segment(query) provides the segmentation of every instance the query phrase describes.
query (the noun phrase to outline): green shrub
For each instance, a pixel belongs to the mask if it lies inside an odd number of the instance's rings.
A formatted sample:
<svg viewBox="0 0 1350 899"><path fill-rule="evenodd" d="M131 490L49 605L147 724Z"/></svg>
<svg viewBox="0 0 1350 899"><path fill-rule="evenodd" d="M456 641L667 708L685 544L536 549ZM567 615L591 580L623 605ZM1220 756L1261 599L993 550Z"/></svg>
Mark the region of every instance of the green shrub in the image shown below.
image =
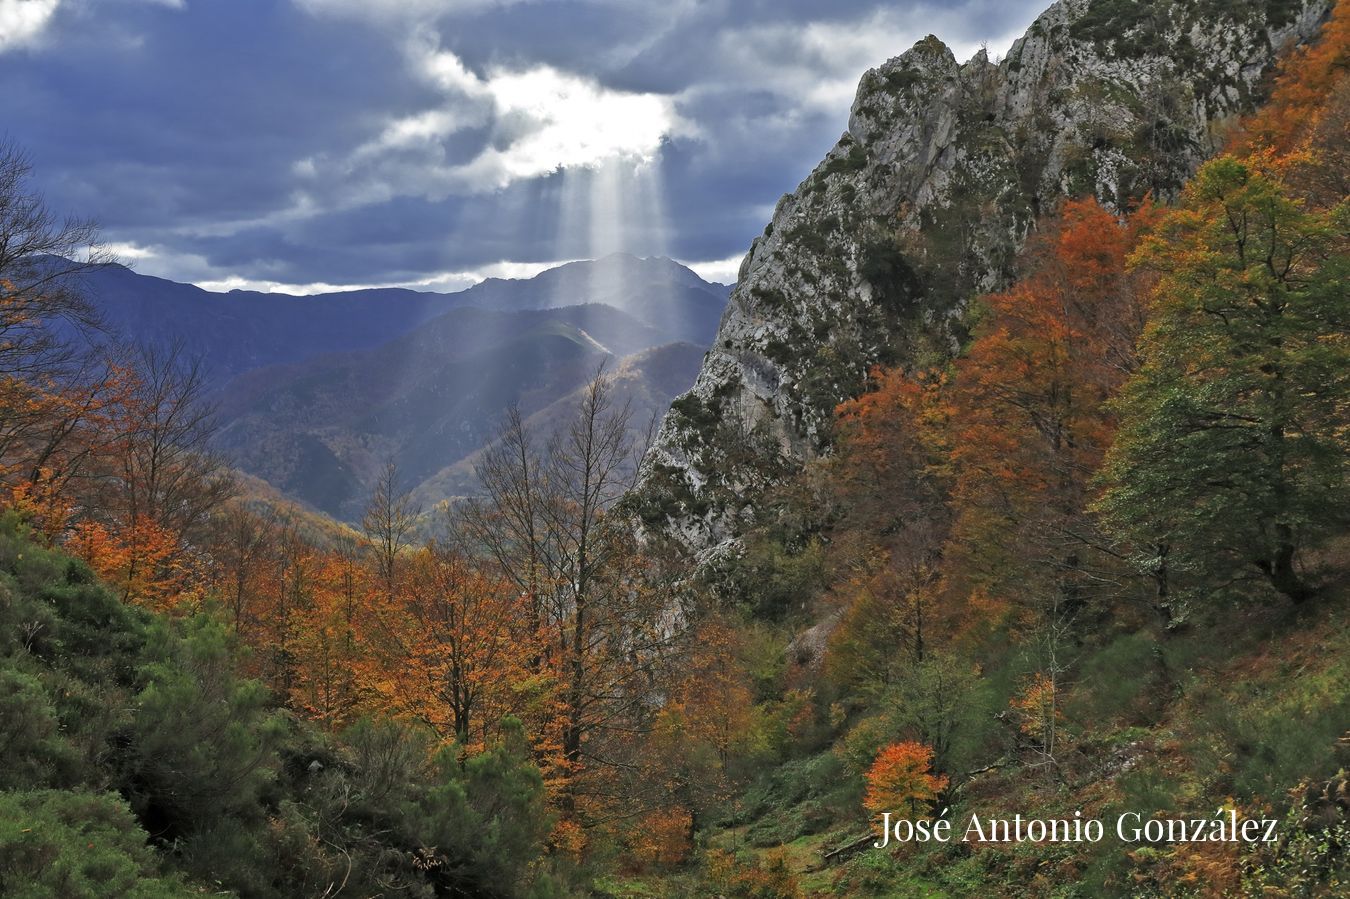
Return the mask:
<svg viewBox="0 0 1350 899"><path fill-rule="evenodd" d="M27 792L0 792L0 894L10 899L164 899L194 895L179 878L160 875L154 855L125 802L113 795L87 792L42 790Z"/></svg>
<svg viewBox="0 0 1350 899"><path fill-rule="evenodd" d="M438 848L444 864L433 867L434 879L458 891L481 895L517 895L526 885L530 866L542 853L552 822L546 808L543 778L531 757L531 750L519 722L508 718L504 723L504 737L497 746L463 760L458 746L447 747L436 755L433 765L437 783L404 810L405 835L423 846Z"/></svg>
<svg viewBox="0 0 1350 899"><path fill-rule="evenodd" d="M1074 674L1074 678L1083 688L1072 691L1066 703L1066 713L1071 720L1090 722L1103 727L1118 719L1132 724L1140 719L1141 706L1149 704L1154 699L1157 687L1156 675L1160 672L1159 647L1148 634L1136 633L1119 637L1083 660Z"/></svg>
<svg viewBox="0 0 1350 899"><path fill-rule="evenodd" d="M433 743L421 730L393 722L365 723L335 741L277 709L261 683L241 677L226 627L206 613L175 622L126 606L92 579L86 566L30 542L12 514L0 517L0 896L33 899L178 896L196 892L185 884L211 884L214 892L267 899L323 895L542 897L566 895L569 880L543 861L545 836L551 825L543 803L543 782L518 724L507 723L503 743L469 758L452 747L433 755Z"/></svg>
<svg viewBox="0 0 1350 899"><path fill-rule="evenodd" d="M871 237L862 244L858 274L872 286L875 301L888 313L898 316L908 315L915 301L922 296L922 286L919 278L894 238L887 235Z"/></svg>
<svg viewBox="0 0 1350 899"><path fill-rule="evenodd" d="M909 89L923 80L921 75L917 70L910 68L905 68L888 71L884 78L887 88L893 91L901 91Z"/></svg>
<svg viewBox="0 0 1350 899"><path fill-rule="evenodd" d="M868 160L867 152L862 145L855 142L851 144L844 155L830 158L822 170L825 175L846 174L858 172L865 168Z"/></svg>
<svg viewBox="0 0 1350 899"><path fill-rule="evenodd" d="M17 789L56 785L65 778L57 776L57 772L69 770L75 763L71 747L60 737L61 725L41 683L36 677L9 667L10 661L0 659L0 757L6 761L0 768L0 789Z"/></svg>
<svg viewBox="0 0 1350 899"><path fill-rule="evenodd" d="M155 628L144 673L147 683L135 698L135 721L131 734L133 749L129 755L128 788L134 809L169 839L187 834L227 815L243 815L256 808L263 787L270 781L277 763L276 747L285 729L279 714L269 709L267 692L259 682L236 677L224 624L199 615L185 622L181 637L166 627Z"/></svg>

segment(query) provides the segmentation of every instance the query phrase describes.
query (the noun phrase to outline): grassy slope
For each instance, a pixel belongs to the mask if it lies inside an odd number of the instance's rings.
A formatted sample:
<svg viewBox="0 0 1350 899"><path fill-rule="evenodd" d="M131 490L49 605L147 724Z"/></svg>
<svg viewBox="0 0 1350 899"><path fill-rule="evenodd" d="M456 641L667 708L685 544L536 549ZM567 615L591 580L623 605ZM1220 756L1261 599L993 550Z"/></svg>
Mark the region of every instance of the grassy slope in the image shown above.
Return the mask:
<svg viewBox="0 0 1350 899"><path fill-rule="evenodd" d="M957 790L952 816L959 830L973 815L1071 817L1076 809L1107 821L1108 838L1085 851L1069 845L907 847L897 852L865 849L827 865L821 855L866 833L859 785L838 760L837 744L812 757L786 762L741 796L726 825L705 836L708 847L735 852L751 864L785 859L805 896L1184 895L1260 894L1255 879L1241 883L1232 847L1125 846L1111 836L1116 815L1129 809L1173 818L1207 814L1235 803L1245 815L1285 818L1305 783L1326 781L1349 762L1342 737L1350 725L1350 587L1341 582L1306 610L1284 606L1213 611L1211 617L1157 644L1141 633L1123 632L1079 653L1075 686L1066 705L1070 744L1061 757L1061 777L1053 779L1014 754L1009 764L970 779ZM613 895L685 896L698 873L678 877L660 873L612 884ZM1331 895L1325 887L1304 893L1275 887L1264 895ZM1275 879L1286 886L1296 863L1287 855ZM994 686L999 672L991 669L984 683ZM1281 821L1280 833L1294 833L1291 821ZM1247 862L1269 861L1247 852Z"/></svg>

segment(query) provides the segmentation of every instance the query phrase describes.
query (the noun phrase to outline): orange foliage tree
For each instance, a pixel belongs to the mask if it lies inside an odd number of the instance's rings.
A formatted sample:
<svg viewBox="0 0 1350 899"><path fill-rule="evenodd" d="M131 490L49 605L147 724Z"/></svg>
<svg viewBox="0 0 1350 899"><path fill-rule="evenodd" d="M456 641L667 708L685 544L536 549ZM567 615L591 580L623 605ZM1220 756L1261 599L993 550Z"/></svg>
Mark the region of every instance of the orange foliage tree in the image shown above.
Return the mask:
<svg viewBox="0 0 1350 899"><path fill-rule="evenodd" d="M901 741L886 746L879 753L866 775L866 792L863 805L876 816L888 811L894 813L906 808L910 815L927 814L932 804L949 783L948 776L931 773L933 750L924 744L912 741Z"/></svg>
<svg viewBox="0 0 1350 899"><path fill-rule="evenodd" d="M632 849L632 854L637 861L645 865L670 866L678 865L686 860L693 846L692 836L695 828L694 818L690 810L680 806L657 807L641 817L636 831L637 837Z"/></svg>
<svg viewBox="0 0 1350 899"><path fill-rule="evenodd" d="M182 548L177 534L149 519L141 519L112 529L99 521L81 520L75 524L66 546L86 562L105 583L122 594L124 599L131 599L159 611L171 611L180 599L178 587L187 571L181 561Z"/></svg>
<svg viewBox="0 0 1350 899"><path fill-rule="evenodd" d="M828 662L835 679L867 689L883 688L896 680L896 665L906 666L923 660L945 615L934 605L949 524L946 430L939 401L943 380L936 376L911 376L902 371L877 369L872 374L872 390L838 406L838 451L829 466L836 501L843 511L832 556L846 576L834 593L845 603L841 625L832 637Z"/></svg>
<svg viewBox="0 0 1350 899"><path fill-rule="evenodd" d="M1235 134L1229 149L1242 154L1265 149L1282 155L1293 152L1308 142L1333 107L1335 95L1343 91L1350 71L1350 7L1336 3L1317 40L1295 50L1285 59L1270 98Z"/></svg>
<svg viewBox="0 0 1350 899"><path fill-rule="evenodd" d="M1010 611L1048 637L1047 656L1077 608L1101 585L1110 586L1121 560L1085 510L1099 466L1117 425L1107 403L1137 365L1133 347L1145 321L1149 278L1128 269L1127 258L1157 216L1149 202L1124 220L1091 198L1067 202L1027 248L1023 275L1009 290L986 297L974 339L965 354L941 374L878 371L869 392L838 407L840 444L831 472L844 511L835 555L849 575L837 591L844 603L842 623L831 639L830 670L837 680L883 688L912 662L921 662L935 635L947 640L977 626L993 626ZM1046 659L1047 670L1062 663Z"/></svg>
<svg viewBox="0 0 1350 899"><path fill-rule="evenodd" d="M318 554L308 601L295 610L293 654L295 664L290 693L292 705L330 730L336 730L349 723L369 706L369 698L375 687L370 678L369 649L362 640L361 630L370 624L362 567L354 556L341 552L330 551Z"/></svg>
<svg viewBox="0 0 1350 899"><path fill-rule="evenodd" d="M372 639L377 653L375 687L388 704L404 714L422 721L438 732L470 746L485 744L505 716L521 712L522 685L528 675L528 661L537 654L537 635L528 629L523 596L508 582L490 575L453 544L435 540L403 560L403 582L392 601L376 603Z"/></svg>
<svg viewBox="0 0 1350 899"><path fill-rule="evenodd" d="M1051 601L1069 612L1086 600L1093 585L1111 582L1095 575L1100 566L1114 563L1111 552L1084 511L1092 474L1100 464L1116 425L1106 402L1137 365L1133 347L1145 319L1146 282L1126 269L1127 256L1156 216L1148 203L1124 222L1091 199L1066 202L1059 217L1028 249L1026 274L1009 290L986 298L987 313L968 352L957 361L946 398L949 421L957 554L974 587L1014 600Z"/></svg>
<svg viewBox="0 0 1350 899"><path fill-rule="evenodd" d="M1034 748L1048 764L1053 764L1058 746L1062 740L1061 727L1064 718L1060 705L1060 688L1056 680L1045 672L1036 674L1010 702L1010 708L1015 714L1020 732L1034 741Z"/></svg>
<svg viewBox="0 0 1350 899"><path fill-rule="evenodd" d="M280 527L275 515L269 512L257 513L239 502L232 502L219 511L212 526L209 550L213 562L210 587L223 607L228 622L237 636L247 639L261 625L263 581L268 574L268 562L273 554Z"/></svg>
<svg viewBox="0 0 1350 899"><path fill-rule="evenodd" d="M691 847L694 832L705 813L731 794L735 779L730 765L747 748L754 722L754 695L740 658L742 636L734 624L712 616L695 628L645 740L640 767L628 788L631 797L654 809L642 817L635 852L639 858L666 864L681 860Z"/></svg>
<svg viewBox="0 0 1350 899"><path fill-rule="evenodd" d="M110 583L128 600L163 608L199 598L209 578L204 556L213 512L234 493L235 485L230 472L208 446L214 428L213 411L206 399L207 387L201 361L189 355L181 342L162 346L147 346L130 355L131 385L111 422L112 436L108 456L96 488L84 495L86 517L100 526L124 549L123 569Z"/></svg>

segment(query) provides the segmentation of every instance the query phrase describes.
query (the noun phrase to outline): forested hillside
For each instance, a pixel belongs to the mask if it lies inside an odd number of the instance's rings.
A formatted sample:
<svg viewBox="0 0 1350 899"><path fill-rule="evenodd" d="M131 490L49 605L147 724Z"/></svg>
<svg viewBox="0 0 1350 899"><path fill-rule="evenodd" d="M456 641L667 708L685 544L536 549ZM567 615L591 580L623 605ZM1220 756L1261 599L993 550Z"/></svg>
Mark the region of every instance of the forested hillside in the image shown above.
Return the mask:
<svg viewBox="0 0 1350 899"><path fill-rule="evenodd" d="M216 894L289 897L339 890L354 895L456 895L513 894L531 881L537 895L548 895L542 852L549 824L543 781L516 720L503 720L500 738L472 754L413 722L365 721L335 738L272 701L263 685L238 674L238 644L222 616L202 614L171 621L130 606L100 584L84 563L40 546L12 511L0 519L0 703L7 763L0 784L0 892L7 896L159 897Z"/></svg>
<svg viewBox="0 0 1350 899"><path fill-rule="evenodd" d="M375 466L352 525L307 510L231 470L200 363L183 344L123 347L78 286L97 234L51 213L31 189L27 159L0 155L0 896L45 897L1343 896L1350 889L1350 7L1301 20L1310 4L1244 4L1239 19L1309 27L1308 42L1288 48L1268 81L1241 75L1253 110L1216 123L1209 157L1159 190L1104 194L1089 178L1042 195L1002 279L953 283L931 331L867 331L878 342L861 388L801 379L772 400L800 420L738 432L726 419L758 391L716 385L677 400L665 426L695 429L708 453L689 469L655 468L636 418L699 351L662 345L599 375L590 366L638 327L590 308L531 310L537 330L503 338L564 342L575 380L474 435L455 467ZM302 376L257 392L339 418L374 396L413 443L424 433L448 440L429 395L454 393L481 374L459 328L495 317L466 311L390 347L301 365ZM1211 3L1169 4L1154 20L1132 3L1057 4L1082 16L1075 39L1138 60L1152 51L1132 44L1189 22L1199 44L1269 33L1222 21L1204 35ZM1117 821L1256 823L1267 840L1122 836ZM1106 821L1102 839L999 838L973 821ZM898 245L868 277L936 284L946 257ZM737 348L746 309L768 308L777 322L798 321L786 294L749 298L745 280L722 327ZM419 359L416 391L357 383ZM427 478L473 495L434 508L410 488ZM920 842L885 824L947 826L953 838ZM818 284L835 309L866 325L868 310ZM301 393L306 382L329 397L317 411Z"/></svg>
<svg viewBox="0 0 1350 899"><path fill-rule="evenodd" d="M1349 885L1346 773L1350 740L1350 671L1346 657L1347 377L1350 372L1346 167L1350 15L1339 7L1312 48L1290 55L1268 105L1229 134L1226 152L1202 166L1171 205L1149 199L1121 213L1090 197L1068 200L1038 222L1009 289L979 296L964 319L971 338L951 363L873 369L870 390L836 409L835 451L769 494L736 559L707 573L708 589L729 596L755 622L776 621L788 650L765 697L795 710L773 773L757 774L707 837L708 873L727 895L1340 895ZM1278 821L1272 844L1123 841L1111 829L1120 816L1212 819L1217 814ZM1009 820L1104 820L1104 842L1052 843L961 836L972 818ZM952 821L957 840L872 847L881 813Z"/></svg>

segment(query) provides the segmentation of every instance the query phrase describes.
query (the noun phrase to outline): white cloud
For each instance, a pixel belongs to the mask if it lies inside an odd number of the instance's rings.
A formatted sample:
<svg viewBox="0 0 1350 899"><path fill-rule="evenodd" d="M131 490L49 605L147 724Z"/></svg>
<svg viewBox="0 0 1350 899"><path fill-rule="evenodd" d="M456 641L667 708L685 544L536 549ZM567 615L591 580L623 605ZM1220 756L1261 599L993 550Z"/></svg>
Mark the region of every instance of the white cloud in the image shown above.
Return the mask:
<svg viewBox="0 0 1350 899"><path fill-rule="evenodd" d="M733 285L736 281L740 266L744 258L744 253L723 259L698 262L681 262L688 268L692 270L706 281Z"/></svg>
<svg viewBox="0 0 1350 899"><path fill-rule="evenodd" d="M835 115L848 111L862 73L904 52L929 33L950 34L969 30L961 22L967 11L906 5L882 8L862 18L846 22L772 23L718 31L714 37L725 72L743 86L753 86L792 99L794 113L802 108ZM965 61L981 49L980 42L952 41L948 44L958 61ZM1005 51L1024 28L990 41L990 58ZM694 97L705 88L696 84L685 96Z"/></svg>
<svg viewBox="0 0 1350 899"><path fill-rule="evenodd" d="M617 158L646 162L658 152L663 138L681 127L671 97L611 90L593 80L544 65L524 69L494 68L481 77L469 70L455 54L441 49L425 31L411 41L408 50L414 69L424 80L446 93L447 106L391 122L379 139L382 144L419 143L447 137L465 128L494 123L492 144L475 159L459 166L458 175L470 185L501 187L516 179L533 177L568 167L594 167Z"/></svg>
<svg viewBox="0 0 1350 899"><path fill-rule="evenodd" d="M158 255L155 249L137 244L133 242L112 242L103 244L103 249L114 256L121 263L135 263L141 260L152 258Z"/></svg>
<svg viewBox="0 0 1350 899"><path fill-rule="evenodd" d="M566 168L598 168L617 160L641 164L655 158L665 137L687 130L669 96L612 90L592 79L543 65L520 69L494 67L481 76L468 69L454 53L440 49L427 32L421 32L407 43L408 62L415 75L444 95L438 106L388 120L376 135L342 158L318 157L299 160L293 170L313 186L340 185L329 201L339 206L357 206L401 196L443 197L449 194L483 192ZM449 140L470 129L483 129L485 144L476 154L456 158L448 147Z"/></svg>
<svg viewBox="0 0 1350 899"><path fill-rule="evenodd" d="M526 279L534 277L542 272L577 260L558 260L549 262L524 262L502 261L465 272L456 273L457 276L466 276L474 278L475 282L490 278L513 279ZM426 283L435 283L433 280Z"/></svg>
<svg viewBox="0 0 1350 899"><path fill-rule="evenodd" d="M423 23L465 13L532 2L532 0L292 0L309 14L354 19L382 24L403 25L410 23ZM697 8L703 0L591 0L594 4L611 6L627 12L640 11L666 19L682 16Z"/></svg>
<svg viewBox="0 0 1350 899"><path fill-rule="evenodd" d="M531 261L504 260L463 270L434 272L410 280L360 283L293 282L264 277L248 277L222 271L199 254L178 252L159 244L147 245L128 240L104 244L120 262L133 266L139 273L192 284L209 291L226 292L237 289L270 293L281 293L300 296L377 288L402 288L421 291L456 292L490 278L518 279L531 278L543 271L577 260Z"/></svg>
<svg viewBox="0 0 1350 899"><path fill-rule="evenodd" d="M334 284L325 282L297 283L233 276L199 279L192 282L203 289L215 292L227 292L235 289L303 296L318 294L382 288L399 288L446 293L461 291L489 278L504 278L515 279L528 278L572 260L545 262L524 262L502 261L468 270L436 272L417 279L397 282Z"/></svg>
<svg viewBox="0 0 1350 899"><path fill-rule="evenodd" d="M356 158L376 156L385 151L398 150L438 143L443 138L473 124L469 118L451 109L434 109L393 120L386 125L378 137L360 146L355 153ZM310 174L315 174L312 161L308 161Z"/></svg>
<svg viewBox="0 0 1350 899"><path fill-rule="evenodd" d="M521 72L499 71L492 73L484 84L499 116L519 132L502 148L490 148L465 170L484 174L498 186L569 167L592 167L616 159L647 163L658 153L663 139L679 127L671 99L660 95L621 92L607 89L592 81L544 66Z"/></svg>
<svg viewBox="0 0 1350 899"><path fill-rule="evenodd" d="M0 53L17 48L36 44L43 39L58 9L62 7L63 0L0 0ZM180 10L186 8L186 0L121 0L121 2L155 5ZM129 47L139 47L143 39L138 36L115 34L105 34L105 39L112 40ZM88 0L83 4L70 4L77 12L87 12L86 8L93 0Z"/></svg>
<svg viewBox="0 0 1350 899"><path fill-rule="evenodd" d="M440 50L439 40L434 31L427 29L417 29L405 46L405 52L414 71L420 78L447 93L480 96L484 93L481 79L467 68L455 54Z"/></svg>
<svg viewBox="0 0 1350 899"><path fill-rule="evenodd" d="M61 0L0 0L0 52L17 47L27 45L38 39L49 23Z"/></svg>
<svg viewBox="0 0 1350 899"><path fill-rule="evenodd" d="M311 14L337 16L381 23L402 23L423 21L446 14L504 5L513 0L295 0L296 4Z"/></svg>

